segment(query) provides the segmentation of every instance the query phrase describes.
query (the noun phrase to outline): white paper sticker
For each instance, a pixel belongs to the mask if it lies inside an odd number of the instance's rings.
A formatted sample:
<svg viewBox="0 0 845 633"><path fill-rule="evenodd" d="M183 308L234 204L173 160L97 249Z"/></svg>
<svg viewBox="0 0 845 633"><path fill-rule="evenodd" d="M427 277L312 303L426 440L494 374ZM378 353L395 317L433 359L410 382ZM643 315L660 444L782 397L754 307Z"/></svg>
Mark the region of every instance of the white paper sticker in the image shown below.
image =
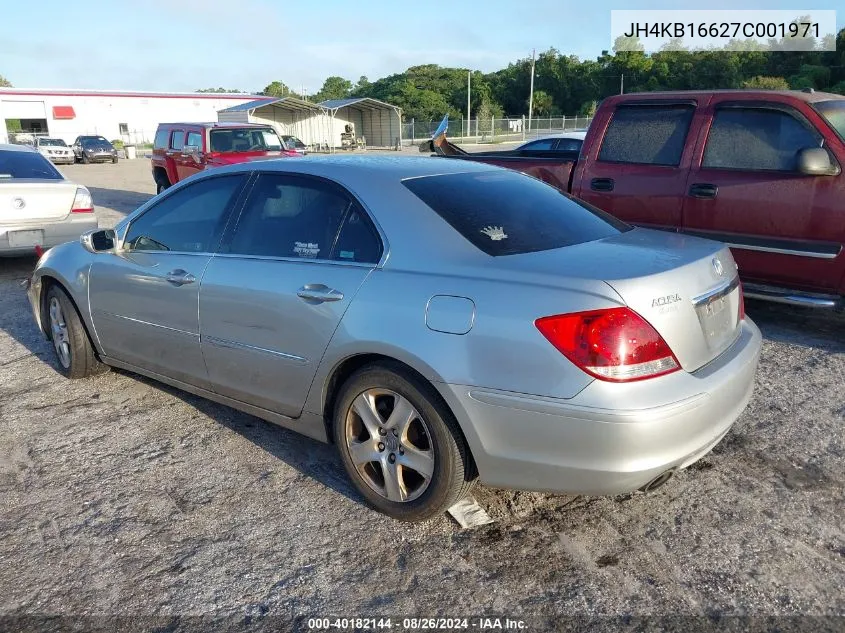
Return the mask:
<svg viewBox="0 0 845 633"><path fill-rule="evenodd" d="M317 256L321 250L317 243L303 242L296 241L295 244L294 252L304 258L312 258Z"/></svg>

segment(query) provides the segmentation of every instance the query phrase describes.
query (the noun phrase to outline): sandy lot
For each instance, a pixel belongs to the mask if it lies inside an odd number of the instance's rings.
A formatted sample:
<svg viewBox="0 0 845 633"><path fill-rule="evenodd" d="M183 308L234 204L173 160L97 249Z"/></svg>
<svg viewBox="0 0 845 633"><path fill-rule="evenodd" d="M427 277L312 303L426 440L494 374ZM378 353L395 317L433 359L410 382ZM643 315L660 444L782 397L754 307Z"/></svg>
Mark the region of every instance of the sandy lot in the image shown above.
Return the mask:
<svg viewBox="0 0 845 633"><path fill-rule="evenodd" d="M809 630L842 630L845 617L845 317L750 302L747 311L765 333L765 343L753 402L726 439L706 458L653 493L611 498L564 497L476 488L475 496L496 521L491 525L464 531L447 516L420 527L396 523L366 508L346 480L331 448L235 411L119 371L69 383L55 371L52 349L36 331L20 282L34 266L32 258L0 261L0 615L179 616L210 614L256 628L276 617L274 630L289 630L297 616L391 616L401 625L401 617L505 616L524 619L528 630L562 630L576 615L597 618L589 630L614 630L621 616L697 616L680 622L682 628L763 622L735 617L805 616L775 621ZM69 177L90 187L102 225L111 225L154 193L148 160L61 168ZM195 621L199 629L221 628L211 620Z"/></svg>

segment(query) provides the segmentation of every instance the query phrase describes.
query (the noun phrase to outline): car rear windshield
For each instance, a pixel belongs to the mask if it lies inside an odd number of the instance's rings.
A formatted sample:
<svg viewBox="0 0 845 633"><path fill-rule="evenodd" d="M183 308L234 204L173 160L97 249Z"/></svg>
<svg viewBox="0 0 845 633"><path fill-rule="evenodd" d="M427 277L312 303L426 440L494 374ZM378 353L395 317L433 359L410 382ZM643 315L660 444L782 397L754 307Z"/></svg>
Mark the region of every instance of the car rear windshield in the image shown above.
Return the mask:
<svg viewBox="0 0 845 633"><path fill-rule="evenodd" d="M845 140L845 99L835 100L817 102L813 104L816 109L829 123L835 130L841 139Z"/></svg>
<svg viewBox="0 0 845 633"><path fill-rule="evenodd" d="M227 128L225 129L215 129L210 132L210 139L211 151L217 152L278 151L282 149L282 142L274 130L269 128Z"/></svg>
<svg viewBox="0 0 845 633"><path fill-rule="evenodd" d="M30 151L0 151L0 182L11 179L41 179L62 180L62 175L44 157L37 153Z"/></svg>
<svg viewBox="0 0 845 633"><path fill-rule="evenodd" d="M631 229L632 227L593 207L575 199L547 184L526 175L507 171L437 175L404 180L403 184L478 249L491 256L501 256L555 249L609 237Z"/></svg>

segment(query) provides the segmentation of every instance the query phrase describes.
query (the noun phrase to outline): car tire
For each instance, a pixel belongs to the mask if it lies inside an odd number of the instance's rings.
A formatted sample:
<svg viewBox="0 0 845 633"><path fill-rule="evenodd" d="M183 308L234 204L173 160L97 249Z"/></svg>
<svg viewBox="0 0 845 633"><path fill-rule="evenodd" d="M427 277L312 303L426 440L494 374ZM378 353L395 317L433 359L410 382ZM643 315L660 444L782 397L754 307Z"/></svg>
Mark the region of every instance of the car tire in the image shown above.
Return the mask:
<svg viewBox="0 0 845 633"><path fill-rule="evenodd" d="M430 384L399 364L367 365L353 374L342 386L333 413L333 436L342 463L354 485L370 506L395 519L403 521L424 521L442 514L470 490L474 482L474 466L469 452L454 416ZM398 405L401 409L391 425L391 415ZM408 421L402 425L395 422L399 419ZM357 413L363 409L364 416Z"/></svg>
<svg viewBox="0 0 845 633"><path fill-rule="evenodd" d="M112 163L114 164L118 163L118 157L113 157L112 159Z"/></svg>
<svg viewBox="0 0 845 633"><path fill-rule="evenodd" d="M81 319L73 303L62 288L52 284L47 293L45 315L58 366L58 371L67 378L74 379L87 377L104 371L108 368L97 359L95 353Z"/></svg>
<svg viewBox="0 0 845 633"><path fill-rule="evenodd" d="M157 184L157 195L160 194L168 188L169 188L170 184L166 182L158 181Z"/></svg>
<svg viewBox="0 0 845 633"><path fill-rule="evenodd" d="M83 153L81 160L82 163L85 164L89 164L90 162L90 158L89 160L88 156Z"/></svg>

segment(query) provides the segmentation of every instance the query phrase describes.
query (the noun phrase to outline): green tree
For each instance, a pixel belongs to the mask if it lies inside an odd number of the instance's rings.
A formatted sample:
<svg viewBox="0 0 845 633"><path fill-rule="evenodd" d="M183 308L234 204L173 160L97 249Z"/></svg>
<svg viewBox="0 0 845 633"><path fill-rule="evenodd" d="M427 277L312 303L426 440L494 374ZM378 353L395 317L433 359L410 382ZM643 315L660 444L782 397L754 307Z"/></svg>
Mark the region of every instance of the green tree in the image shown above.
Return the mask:
<svg viewBox="0 0 845 633"><path fill-rule="evenodd" d="M535 90L533 94L533 115L550 115L553 107L553 98L549 94L542 90Z"/></svg>
<svg viewBox="0 0 845 633"><path fill-rule="evenodd" d="M372 84L366 76L362 75L358 80L355 86L353 87L352 92L354 96L367 96L366 93L369 88Z"/></svg>
<svg viewBox="0 0 845 633"><path fill-rule="evenodd" d="M13 87L12 83L4 77L5 76L0 75L0 87Z"/></svg>
<svg viewBox="0 0 845 633"><path fill-rule="evenodd" d="M238 89L228 89L221 87L216 88L210 88L198 89L194 92L201 93L241 93L245 92Z"/></svg>
<svg viewBox="0 0 845 633"><path fill-rule="evenodd" d="M743 82L743 88L749 89L772 90L785 90L789 89L789 85L785 79L781 77L761 76L755 76Z"/></svg>
<svg viewBox="0 0 845 633"><path fill-rule="evenodd" d="M266 96L281 98L291 96L291 90L282 82L277 80L270 83L259 93Z"/></svg>
<svg viewBox="0 0 845 633"><path fill-rule="evenodd" d="M325 81L321 89L317 94L313 96L313 100L318 103L324 101L332 99L342 99L347 97L351 94L353 87L352 82L339 76L330 76Z"/></svg>

